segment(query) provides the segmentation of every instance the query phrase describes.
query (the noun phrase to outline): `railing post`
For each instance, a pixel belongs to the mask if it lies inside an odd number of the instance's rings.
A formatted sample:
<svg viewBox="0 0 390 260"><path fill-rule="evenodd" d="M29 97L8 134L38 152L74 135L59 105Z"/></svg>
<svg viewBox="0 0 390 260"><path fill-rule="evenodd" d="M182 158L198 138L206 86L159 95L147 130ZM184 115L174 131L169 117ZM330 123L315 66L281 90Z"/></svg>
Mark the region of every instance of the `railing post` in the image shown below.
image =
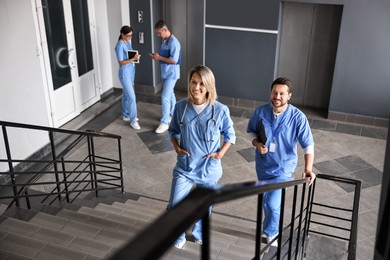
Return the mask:
<svg viewBox="0 0 390 260"><path fill-rule="evenodd" d="M314 193L316 182L316 178L311 186L309 186L309 187L307 203L306 208L306 212L304 228L302 243L302 255L304 256L306 252L305 251L305 240L306 240L308 236L312 209L314 197ZM306 183L302 186L306 189L307 184Z"/></svg>
<svg viewBox="0 0 390 260"><path fill-rule="evenodd" d="M17 206L20 206L19 197L17 193L17 189L15 183L15 179L14 170L11 157L11 153L10 150L8 137L6 128L3 124L2 129L4 142L6 150L7 158L9 169L11 180L12 185L15 199L15 202ZM28 199L26 196L26 200Z"/></svg>
<svg viewBox="0 0 390 260"><path fill-rule="evenodd" d="M210 258L210 217L208 213L208 211L202 218L202 247L201 245L202 251L202 259L205 260L209 260Z"/></svg>
<svg viewBox="0 0 390 260"><path fill-rule="evenodd" d="M65 195L67 203L69 203L70 202L68 189L67 176L65 167L64 158L63 156L61 159L61 163L63 174L64 185Z"/></svg>
<svg viewBox="0 0 390 260"><path fill-rule="evenodd" d="M296 209L297 201L298 186L296 184L294 187L293 200L291 218L290 235L288 251L288 259L291 259L292 254L293 240L294 236L295 220ZM297 252L299 251L295 251L295 255L297 255ZM299 240L298 239L297 244L299 244Z"/></svg>
<svg viewBox="0 0 390 260"><path fill-rule="evenodd" d="M123 173L122 158L121 145L121 141L118 137L118 157L119 155L118 161L119 159L120 175L121 191L123 194L124 192L124 188Z"/></svg>
<svg viewBox="0 0 390 260"><path fill-rule="evenodd" d="M56 157L56 152L55 148L54 139L53 131L49 131L49 136L52 153L53 162L53 166L55 171L56 185L57 189L58 197L59 202L61 202L62 198L61 197L61 191L59 179L58 172L58 168L56 160L57 156Z"/></svg>
<svg viewBox="0 0 390 260"><path fill-rule="evenodd" d="M263 204L263 193L259 194L258 195L257 216L256 223L256 232L255 251L255 255L254 259L257 260L261 259L260 258L261 244L262 222L262 218Z"/></svg>
<svg viewBox="0 0 390 260"><path fill-rule="evenodd" d="M304 207L305 203L306 185L307 184L303 184L302 189L301 200L299 216L298 228L297 239L296 247L295 252L296 250L296 255L295 259L298 259L298 256L303 254L305 235L305 231L302 233L304 233L302 236L302 242L301 251L299 247L301 239L302 223ZM301 257L300 257L301 259L303 258Z"/></svg>
<svg viewBox="0 0 390 260"><path fill-rule="evenodd" d="M349 251L348 256L348 260L354 260L356 257L356 243L357 239L358 219L358 213L360 201L361 186L361 182L359 182L355 184L355 190L353 206L352 219L350 237L349 245L348 250Z"/></svg>
<svg viewBox="0 0 390 260"><path fill-rule="evenodd" d="M286 189L285 188L281 189L281 199L280 215L279 224L279 228L277 241L278 241L277 255L277 259L281 259L281 250L282 246L283 228L284 219L285 203L285 199Z"/></svg>
<svg viewBox="0 0 390 260"><path fill-rule="evenodd" d="M88 136L88 145L89 157L88 155L89 160L90 172L91 180L91 184L93 190L94 188L95 192L95 196L98 197L97 180L96 168L95 153L94 148L93 137L92 136Z"/></svg>

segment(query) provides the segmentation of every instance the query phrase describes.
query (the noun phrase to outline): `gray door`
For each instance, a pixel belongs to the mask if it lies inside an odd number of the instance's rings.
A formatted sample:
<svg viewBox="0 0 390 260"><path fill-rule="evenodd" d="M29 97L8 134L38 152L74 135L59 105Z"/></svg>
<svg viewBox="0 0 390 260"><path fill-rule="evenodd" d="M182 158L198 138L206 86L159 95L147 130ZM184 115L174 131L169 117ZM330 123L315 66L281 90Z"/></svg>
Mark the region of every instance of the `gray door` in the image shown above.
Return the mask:
<svg viewBox="0 0 390 260"><path fill-rule="evenodd" d="M328 110L336 55L342 14L342 6L338 5L304 4L284 2L283 9L283 17L280 44L280 52L277 76L285 76L292 80L294 88L291 103L298 105L323 109Z"/></svg>
<svg viewBox="0 0 390 260"><path fill-rule="evenodd" d="M164 18L171 28L172 32L178 39L181 45L181 62L180 67L181 77L176 84L176 88L187 89L187 75L189 70L197 65L204 64L203 59L203 44L204 10L203 1L193 0L189 0L185 1L181 0L166 0L164 7Z"/></svg>

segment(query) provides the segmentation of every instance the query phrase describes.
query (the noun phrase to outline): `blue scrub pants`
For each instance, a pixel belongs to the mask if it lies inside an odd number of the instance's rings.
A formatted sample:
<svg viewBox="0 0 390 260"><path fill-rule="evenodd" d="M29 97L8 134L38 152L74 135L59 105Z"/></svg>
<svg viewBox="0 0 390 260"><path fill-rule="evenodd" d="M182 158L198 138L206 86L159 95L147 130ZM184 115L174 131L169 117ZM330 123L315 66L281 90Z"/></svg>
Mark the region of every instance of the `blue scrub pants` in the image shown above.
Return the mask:
<svg viewBox="0 0 390 260"><path fill-rule="evenodd" d="M265 192L263 197L264 201L264 210L263 233L268 237L270 237L276 235L279 231L280 210L281 208L281 199L282 191L280 188L279 190L275 190L270 192Z"/></svg>
<svg viewBox="0 0 390 260"><path fill-rule="evenodd" d="M120 76L120 81L122 85L123 89L122 100L122 112L123 116L130 118L130 123L134 123L136 120L137 115L136 98L134 88L134 83L133 85L134 79L132 78L121 78Z"/></svg>
<svg viewBox="0 0 390 260"><path fill-rule="evenodd" d="M188 195L192 188L195 182L178 173L174 172L173 175L171 190L170 198L168 206L168 209L173 207ZM192 230L192 233L196 241L197 240L202 240L202 221L198 219L195 223ZM183 233L177 238L176 242L179 243L185 240L185 233ZM208 187L213 187L213 184L208 183L206 184L197 184L197 186ZM209 209L209 217L211 214L211 206Z"/></svg>
<svg viewBox="0 0 390 260"><path fill-rule="evenodd" d="M176 103L176 99L174 91L174 89L177 79L163 79L163 88L161 97L162 111L162 117L160 121L161 124L169 124L169 117L173 115L174 108Z"/></svg>

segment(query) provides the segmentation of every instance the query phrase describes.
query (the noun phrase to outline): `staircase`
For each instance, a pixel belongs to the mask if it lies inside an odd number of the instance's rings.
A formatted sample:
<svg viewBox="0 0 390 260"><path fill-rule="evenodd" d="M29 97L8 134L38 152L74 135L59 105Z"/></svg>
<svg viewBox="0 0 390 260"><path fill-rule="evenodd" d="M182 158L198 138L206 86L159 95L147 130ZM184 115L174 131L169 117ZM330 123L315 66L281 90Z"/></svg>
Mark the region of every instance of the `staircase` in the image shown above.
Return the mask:
<svg viewBox="0 0 390 260"><path fill-rule="evenodd" d="M90 194L86 198L77 200L71 204L66 203L54 205L35 205L30 209L14 207L4 212L0 217L0 259L81 259L88 260L105 258L135 236L137 232L150 223L165 211L167 203L163 201L142 197L127 193L121 194L117 192L109 191L97 198ZM250 259L254 257L255 226L253 222L213 213L211 220L211 259ZM191 236L187 234L187 242L181 251L173 247L160 259L200 259L201 246L191 241Z"/></svg>

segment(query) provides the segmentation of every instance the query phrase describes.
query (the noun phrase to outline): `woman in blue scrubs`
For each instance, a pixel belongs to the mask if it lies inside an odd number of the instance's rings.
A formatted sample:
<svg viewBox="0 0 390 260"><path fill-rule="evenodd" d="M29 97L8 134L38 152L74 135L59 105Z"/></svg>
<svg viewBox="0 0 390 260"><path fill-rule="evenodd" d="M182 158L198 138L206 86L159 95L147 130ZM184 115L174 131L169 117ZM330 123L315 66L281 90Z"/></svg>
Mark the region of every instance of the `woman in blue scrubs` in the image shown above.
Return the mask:
<svg viewBox="0 0 390 260"><path fill-rule="evenodd" d="M171 123L168 130L172 143L177 154L177 163L173 170L173 175L170 198L168 208L171 208L187 196L193 186L211 187L217 184L222 175L222 169L221 160L231 145L235 143L236 136L228 107L217 101L216 100L217 96L214 76L212 72L208 67L200 65L192 69L189 74L188 93L188 98L180 101L176 103ZM194 224L192 232L196 243L202 243L201 219ZM182 248L186 241L184 232L176 241L174 246L178 248ZM221 136L224 138L221 146ZM211 207L208 212L211 214Z"/></svg>
<svg viewBox="0 0 390 260"><path fill-rule="evenodd" d="M140 59L140 55L136 55L132 58L128 59L127 50L133 50L131 41L133 33L133 29L129 26L126 25L121 28L119 37L115 49L116 56L120 67L118 74L123 89L122 102L122 111L123 121L130 122L130 126L138 131L140 128L138 121L137 115L136 98L134 88L135 70L135 66L134 62Z"/></svg>

